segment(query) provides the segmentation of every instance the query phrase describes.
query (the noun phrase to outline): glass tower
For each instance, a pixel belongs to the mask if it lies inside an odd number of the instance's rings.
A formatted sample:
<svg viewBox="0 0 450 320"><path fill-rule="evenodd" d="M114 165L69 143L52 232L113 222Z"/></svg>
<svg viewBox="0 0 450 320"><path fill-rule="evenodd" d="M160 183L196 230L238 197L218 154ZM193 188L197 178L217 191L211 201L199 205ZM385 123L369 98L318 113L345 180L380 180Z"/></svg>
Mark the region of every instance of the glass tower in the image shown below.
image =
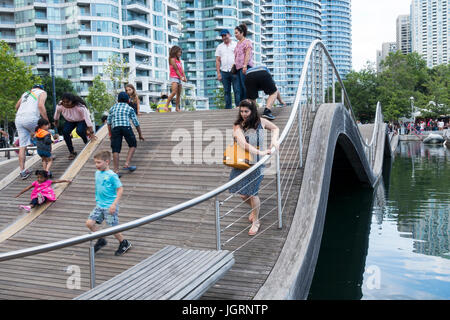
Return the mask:
<svg viewBox="0 0 450 320"><path fill-rule="evenodd" d="M286 102L293 102L295 96L305 57L310 44L315 40L321 38L321 31L322 27L321 18L321 5L319 0L272 0L270 1L265 1L263 15L264 20L263 27L263 45L265 58L263 62L269 69L274 79L277 86Z"/></svg>
<svg viewBox="0 0 450 320"><path fill-rule="evenodd" d="M429 68L442 64L448 64L450 61L450 48L449 44L450 36L450 25L449 21L450 7L450 0L413 0L411 6L411 21L412 43L412 51L416 52L422 56Z"/></svg>
<svg viewBox="0 0 450 320"><path fill-rule="evenodd" d="M344 78L352 70L352 29L351 6L351 0L341 0L337 1L333 0L322 0L322 39L329 52L338 70L341 77Z"/></svg>
<svg viewBox="0 0 450 320"><path fill-rule="evenodd" d="M182 60L183 60L188 81L196 84L197 108L202 108L214 107L214 99L217 89L221 87L217 79L215 63L215 49L222 41L219 34L222 29L228 29L232 35L232 39L236 41L234 34L234 28L244 22L248 28L247 38L253 42L255 64L260 64L262 59L261 36L261 7L260 0L181 0L180 5L180 12L182 27L182 34L178 42L183 50Z"/></svg>
<svg viewBox="0 0 450 320"><path fill-rule="evenodd" d="M40 0L1 0L5 3L0 6L0 27L2 38L13 39L8 41L18 56L28 64L34 66L33 71L40 76L50 74L50 57L49 42L52 41L54 46L55 75L71 80L77 92L83 96L87 95L88 89L96 75L100 75L111 89L111 85L103 71L109 57L116 55L124 59L128 65L130 76L128 80L134 84L145 105L159 97L162 91L167 92L168 80L168 49L177 42L180 34L178 12L179 8L176 0L98 0L94 1L82 0L54 0L50 1ZM2 21L6 27L12 23L14 18L13 29L2 28Z"/></svg>

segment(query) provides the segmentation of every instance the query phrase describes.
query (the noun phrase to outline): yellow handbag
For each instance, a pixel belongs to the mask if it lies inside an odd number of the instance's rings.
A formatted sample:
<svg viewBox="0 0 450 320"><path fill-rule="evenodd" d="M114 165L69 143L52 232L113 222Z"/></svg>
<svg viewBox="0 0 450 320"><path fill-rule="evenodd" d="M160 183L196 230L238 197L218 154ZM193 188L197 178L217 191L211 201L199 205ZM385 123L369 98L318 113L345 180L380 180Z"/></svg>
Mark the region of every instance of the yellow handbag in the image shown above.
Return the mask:
<svg viewBox="0 0 450 320"><path fill-rule="evenodd" d="M232 167L237 169L244 170L250 168L252 163L253 159L252 155L247 151L242 148L235 140L234 144L227 147L224 153L223 162L224 165Z"/></svg>
<svg viewBox="0 0 450 320"><path fill-rule="evenodd" d="M249 169L253 164L253 157L251 153L242 148L237 142L235 137L233 145L229 145L226 149L224 153L223 162L224 165L232 167L237 169L244 170ZM260 150L259 131L259 127L257 130L257 149ZM259 161L259 156L257 156L257 161Z"/></svg>

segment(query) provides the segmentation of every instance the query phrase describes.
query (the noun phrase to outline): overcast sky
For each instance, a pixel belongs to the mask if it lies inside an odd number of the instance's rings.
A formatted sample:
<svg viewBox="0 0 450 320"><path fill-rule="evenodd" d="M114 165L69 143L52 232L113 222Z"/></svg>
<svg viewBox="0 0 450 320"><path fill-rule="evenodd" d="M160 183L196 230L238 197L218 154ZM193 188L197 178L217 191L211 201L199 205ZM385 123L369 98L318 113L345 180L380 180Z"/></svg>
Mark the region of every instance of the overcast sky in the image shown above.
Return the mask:
<svg viewBox="0 0 450 320"><path fill-rule="evenodd" d="M352 9L353 57L353 69L357 71L361 70L365 65L368 60L376 62L376 50L381 50L381 46L383 42L396 42L396 20L398 15L409 14L410 9L411 0L352 0Z"/></svg>

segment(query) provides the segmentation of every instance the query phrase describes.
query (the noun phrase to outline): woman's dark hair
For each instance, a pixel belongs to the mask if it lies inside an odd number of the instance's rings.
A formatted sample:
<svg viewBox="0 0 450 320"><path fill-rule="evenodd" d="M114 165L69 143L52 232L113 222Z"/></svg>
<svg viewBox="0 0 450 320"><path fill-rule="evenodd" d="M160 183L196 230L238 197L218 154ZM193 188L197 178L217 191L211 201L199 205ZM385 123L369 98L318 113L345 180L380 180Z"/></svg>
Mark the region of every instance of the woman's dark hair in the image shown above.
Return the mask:
<svg viewBox="0 0 450 320"><path fill-rule="evenodd" d="M36 170L35 173L36 176L43 176L43 177L48 179L48 172L44 170Z"/></svg>
<svg viewBox="0 0 450 320"><path fill-rule="evenodd" d="M137 92L135 88L132 84L128 84L125 86L125 90L126 92L126 88L131 88L133 90L133 94L131 95L129 95L130 100L134 102L135 104L139 98L137 94Z"/></svg>
<svg viewBox="0 0 450 320"><path fill-rule="evenodd" d="M35 132L37 132L42 126L50 124L49 121L43 118L40 118L38 121L37 125L35 129Z"/></svg>
<svg viewBox="0 0 450 320"><path fill-rule="evenodd" d="M256 102L253 101L249 99L245 99L240 102L239 107L246 107L250 109L251 113L249 118L245 121L242 117L240 111L238 117L234 124L235 125L239 125L245 130L252 129L250 128L257 129L259 124L261 121L260 116L258 112Z"/></svg>
<svg viewBox="0 0 450 320"><path fill-rule="evenodd" d="M172 46L169 52L169 62L170 64L170 59L173 58L177 59L178 61L177 53L180 51L182 51L182 48L178 46L174 45L173 48Z"/></svg>
<svg viewBox="0 0 450 320"><path fill-rule="evenodd" d="M85 107L86 107L86 102L80 97L74 94L67 92L62 95L61 100L67 100L71 101L72 104L75 105L79 104Z"/></svg>
<svg viewBox="0 0 450 320"><path fill-rule="evenodd" d="M241 24L235 28L237 30L244 35L245 38L247 35L247 26L245 24Z"/></svg>

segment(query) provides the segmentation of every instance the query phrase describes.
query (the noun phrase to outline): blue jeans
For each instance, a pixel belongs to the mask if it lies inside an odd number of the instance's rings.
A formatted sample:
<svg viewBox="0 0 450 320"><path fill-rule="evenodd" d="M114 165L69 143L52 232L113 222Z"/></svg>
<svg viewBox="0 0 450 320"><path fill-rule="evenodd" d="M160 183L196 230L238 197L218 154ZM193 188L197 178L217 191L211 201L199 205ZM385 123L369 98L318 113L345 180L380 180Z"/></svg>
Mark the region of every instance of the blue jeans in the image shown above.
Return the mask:
<svg viewBox="0 0 450 320"><path fill-rule="evenodd" d="M242 71L244 69L240 68L242 69L239 69L237 74L239 91L239 97L238 101L240 102L245 99L247 98L247 96L245 84L245 76Z"/></svg>
<svg viewBox="0 0 450 320"><path fill-rule="evenodd" d="M68 148L69 152L72 153L74 152L73 144L72 143L71 133L76 127L76 130L77 134L81 137L84 143L87 144L88 142L86 131L87 131L87 127L85 121L77 122L73 122L65 121L63 128L63 133L64 139Z"/></svg>
<svg viewBox="0 0 450 320"><path fill-rule="evenodd" d="M228 109L232 109L232 104L231 85L233 88L233 90L235 98L235 102L236 108L239 104L240 100L239 101L240 93L240 87L239 87L237 75L234 75L230 72L219 71L221 72L222 80L222 82L224 90L225 104L226 104L225 108Z"/></svg>

